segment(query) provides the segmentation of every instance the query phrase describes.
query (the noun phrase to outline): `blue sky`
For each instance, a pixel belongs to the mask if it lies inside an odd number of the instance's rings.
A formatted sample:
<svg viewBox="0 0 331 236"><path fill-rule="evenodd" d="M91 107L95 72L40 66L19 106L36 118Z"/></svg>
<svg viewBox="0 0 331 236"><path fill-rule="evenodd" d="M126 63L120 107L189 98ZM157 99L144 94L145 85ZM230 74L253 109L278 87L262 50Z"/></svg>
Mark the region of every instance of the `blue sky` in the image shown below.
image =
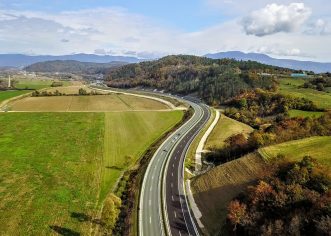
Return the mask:
<svg viewBox="0 0 331 236"><path fill-rule="evenodd" d="M146 58L180 53L202 55L212 52L235 50L264 53L275 57L322 61L331 61L331 50L329 46L331 42L331 5L328 0L299 0L295 1L283 0L256 0L252 1L242 0L176 0L160 1L138 0L32 0L18 1L0 0L0 53L52 54L89 53L124 55L136 56Z"/></svg>
<svg viewBox="0 0 331 236"><path fill-rule="evenodd" d="M37 0L11 1L5 0L7 1L2 1L5 7L18 10L32 10L48 12L74 11L78 9L91 9L96 8L119 7L124 8L133 13L140 14L155 20L164 25L171 27L180 27L180 28L188 31L197 30L223 21L227 19L226 14L220 14L219 9L215 10L206 1L200 0L174 0L162 1L140 0L69 0L57 0L53 1Z"/></svg>

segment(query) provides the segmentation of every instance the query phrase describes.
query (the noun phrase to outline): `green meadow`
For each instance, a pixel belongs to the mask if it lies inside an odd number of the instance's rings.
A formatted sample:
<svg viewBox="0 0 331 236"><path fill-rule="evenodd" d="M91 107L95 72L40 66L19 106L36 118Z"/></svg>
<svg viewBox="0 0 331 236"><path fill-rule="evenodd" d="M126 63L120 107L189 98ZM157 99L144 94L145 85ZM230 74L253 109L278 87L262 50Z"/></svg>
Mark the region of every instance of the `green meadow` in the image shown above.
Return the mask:
<svg viewBox="0 0 331 236"><path fill-rule="evenodd" d="M92 223L91 219L96 217L99 208L106 195L114 189L116 182L124 171L136 162L148 147L165 132L182 119L183 112L179 111L161 112L147 111L145 112L75 113L0 113L0 120L1 127L0 132L0 235L46 235L56 231L73 235L78 233L89 234Z"/></svg>

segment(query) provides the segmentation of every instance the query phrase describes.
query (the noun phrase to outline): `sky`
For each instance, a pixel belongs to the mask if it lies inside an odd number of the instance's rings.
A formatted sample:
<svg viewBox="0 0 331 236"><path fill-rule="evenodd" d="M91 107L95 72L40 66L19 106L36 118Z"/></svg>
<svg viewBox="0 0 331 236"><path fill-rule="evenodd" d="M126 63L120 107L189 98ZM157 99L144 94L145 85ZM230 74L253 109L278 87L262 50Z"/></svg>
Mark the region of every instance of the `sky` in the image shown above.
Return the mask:
<svg viewBox="0 0 331 236"><path fill-rule="evenodd" d="M20 53L32 55L60 55L78 53L86 53L133 56L141 58L153 58L171 54L183 54L204 55L208 53L227 51L238 51L264 53L274 57L316 61L331 62L331 7L330 0L300 0L296 1L280 0L276 1L254 0L165 0L158 1L144 0L22 0L0 0L0 53Z"/></svg>

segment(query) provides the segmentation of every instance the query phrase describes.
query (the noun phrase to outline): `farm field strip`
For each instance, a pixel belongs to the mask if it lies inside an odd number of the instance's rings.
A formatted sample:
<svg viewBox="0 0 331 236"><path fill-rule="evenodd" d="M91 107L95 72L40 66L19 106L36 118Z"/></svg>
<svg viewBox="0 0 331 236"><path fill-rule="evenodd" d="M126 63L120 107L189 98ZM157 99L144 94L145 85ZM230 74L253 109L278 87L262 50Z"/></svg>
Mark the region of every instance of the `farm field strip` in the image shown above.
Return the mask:
<svg viewBox="0 0 331 236"><path fill-rule="evenodd" d="M32 92L29 90L21 90L17 91L19 90L13 91L9 90L7 91L0 91L0 103L8 99L13 98L17 96L18 96Z"/></svg>
<svg viewBox="0 0 331 236"><path fill-rule="evenodd" d="M111 94L109 95L81 96L63 96L41 97L30 97L18 100L10 104L11 110L14 111L28 111L45 112L84 111L108 111L151 110L170 110L167 106L157 101L144 98L137 98L132 96L120 94Z"/></svg>

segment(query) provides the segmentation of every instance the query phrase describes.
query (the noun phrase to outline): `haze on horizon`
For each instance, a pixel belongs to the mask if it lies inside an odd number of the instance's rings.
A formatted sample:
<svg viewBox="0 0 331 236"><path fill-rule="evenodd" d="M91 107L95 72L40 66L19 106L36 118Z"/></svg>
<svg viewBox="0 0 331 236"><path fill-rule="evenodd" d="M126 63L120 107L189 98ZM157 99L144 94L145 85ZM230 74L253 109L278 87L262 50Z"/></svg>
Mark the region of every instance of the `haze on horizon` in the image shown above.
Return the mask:
<svg viewBox="0 0 331 236"><path fill-rule="evenodd" d="M47 54L56 55L78 53L87 53L135 56L142 58L149 58L158 57L169 54L189 54L202 55L213 52L239 50L237 51L264 53L274 57L319 61L331 61L331 4L326 0L318 0L314 1L302 0L295 1L281 0L268 1L264 0L249 1L241 0L207 0L157 1L143 0L139 1L127 0L79 0L65 1L25 0L24 2L15 0L0 0L0 53Z"/></svg>

